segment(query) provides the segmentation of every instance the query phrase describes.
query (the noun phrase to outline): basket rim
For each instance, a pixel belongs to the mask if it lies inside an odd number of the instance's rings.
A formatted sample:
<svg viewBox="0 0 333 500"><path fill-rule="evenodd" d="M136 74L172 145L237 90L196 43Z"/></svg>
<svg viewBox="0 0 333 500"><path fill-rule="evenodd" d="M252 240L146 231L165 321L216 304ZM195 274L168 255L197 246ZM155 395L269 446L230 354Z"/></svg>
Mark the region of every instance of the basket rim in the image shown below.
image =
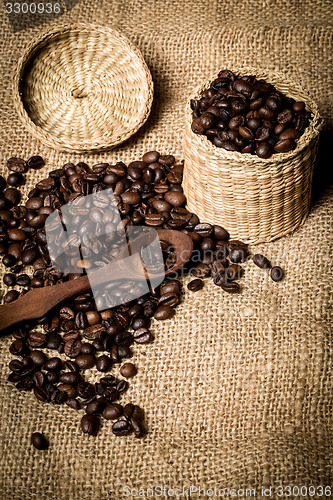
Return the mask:
<svg viewBox="0 0 333 500"><path fill-rule="evenodd" d="M33 136L41 141L47 146L63 152L82 153L96 152L110 149L122 143L137 132L140 127L147 121L151 110L153 100L154 86L151 74L142 54L138 47L133 43L122 33L112 27L90 23L81 23L67 23L59 24L42 32L39 36L33 38L26 46L22 54L17 61L12 74L12 96L15 109L24 125ZM146 83L147 98L144 106L137 118L135 126L121 134L114 136L107 132L103 134L98 142L71 141L59 138L38 125L33 121L24 105L20 89L20 85L26 66L34 57L38 50L44 47L59 35L80 32L107 34L121 41L125 50L131 52L136 57L140 64Z"/></svg>
<svg viewBox="0 0 333 500"><path fill-rule="evenodd" d="M191 142L191 146L199 147L205 150L206 154L225 160L236 160L240 162L246 162L254 167L263 166L270 166L274 164L280 164L293 159L302 151L309 146L310 142L319 134L323 126L323 120L319 112L317 104L312 98L308 90L301 86L292 78L279 71L272 71L269 69L260 69L248 66L232 67L231 70L238 76L252 75L275 85L279 83L294 87L296 93L300 92L305 94L306 98L302 97L312 114L309 125L299 139L294 150L286 153L275 153L270 157L265 159L250 153L243 153L232 151L228 151L222 148L217 148L214 144L209 141L205 135L196 134L191 130L192 116L192 111L190 105L190 100L199 98L202 91L207 89L214 80L218 77L218 73L208 79L192 90L190 97L187 99L185 111L185 129L184 140L186 136L190 137Z"/></svg>

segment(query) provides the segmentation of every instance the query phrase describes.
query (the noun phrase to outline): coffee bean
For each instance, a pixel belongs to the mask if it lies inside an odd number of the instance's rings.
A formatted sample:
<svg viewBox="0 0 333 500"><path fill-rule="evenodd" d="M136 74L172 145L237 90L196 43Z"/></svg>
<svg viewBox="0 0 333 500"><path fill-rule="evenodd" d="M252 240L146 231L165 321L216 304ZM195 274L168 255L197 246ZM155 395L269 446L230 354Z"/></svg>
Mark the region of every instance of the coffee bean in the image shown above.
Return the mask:
<svg viewBox="0 0 333 500"><path fill-rule="evenodd" d="M64 347L64 352L67 356L71 358L75 358L78 357L81 352L82 342L78 339L73 338L66 341Z"/></svg>
<svg viewBox="0 0 333 500"><path fill-rule="evenodd" d="M56 357L53 357L46 361L46 362L43 367L44 370L49 371L60 371L62 367L62 361L60 358Z"/></svg>
<svg viewBox="0 0 333 500"><path fill-rule="evenodd" d="M202 288L204 283L203 282L201 279L195 279L188 283L187 288L191 291L195 292L201 289Z"/></svg>
<svg viewBox="0 0 333 500"><path fill-rule="evenodd" d="M295 140L293 139L283 139L285 140L281 140L275 144L274 149L276 152L280 153L284 153L289 151L295 148Z"/></svg>
<svg viewBox="0 0 333 500"><path fill-rule="evenodd" d="M10 174L7 179L7 183L11 186L15 187L23 185L25 183L25 179L23 175L20 173L12 173L14 174Z"/></svg>
<svg viewBox="0 0 333 500"><path fill-rule="evenodd" d="M46 355L41 351L39 350L32 350L29 355L29 356L35 365L40 366L44 365L47 359Z"/></svg>
<svg viewBox="0 0 333 500"><path fill-rule="evenodd" d="M27 165L28 168L37 169L38 169L42 168L45 164L45 163L42 157L38 155L37 155L29 158L26 165Z"/></svg>
<svg viewBox="0 0 333 500"><path fill-rule="evenodd" d="M121 367L120 371L121 375L125 377L126 378L130 378L136 375L137 371L136 366L131 363L126 363Z"/></svg>
<svg viewBox="0 0 333 500"><path fill-rule="evenodd" d="M153 163L158 161L160 156L160 154L156 151L149 151L142 156L142 160L147 163Z"/></svg>
<svg viewBox="0 0 333 500"><path fill-rule="evenodd" d="M185 198L184 194L179 192L173 191L169 191L165 193L164 198L166 202L175 207L179 207L183 205L186 199Z"/></svg>
<svg viewBox="0 0 333 500"><path fill-rule="evenodd" d="M108 356L104 355L100 356L96 359L96 367L98 371L102 372L106 372L110 369L111 365L111 360Z"/></svg>
<svg viewBox="0 0 333 500"><path fill-rule="evenodd" d="M221 284L220 285L223 290L229 293L235 293L239 292L240 288L239 284L237 282L233 281L229 282L221 282Z"/></svg>
<svg viewBox="0 0 333 500"><path fill-rule="evenodd" d="M131 430L131 426L129 422L126 420L120 420L116 422L115 422L112 427L112 432L117 436L124 436L130 434Z"/></svg>
<svg viewBox="0 0 333 500"><path fill-rule="evenodd" d="M16 280L16 284L20 286L28 286L30 283L30 277L26 274L22 274L18 276Z"/></svg>
<svg viewBox="0 0 333 500"><path fill-rule="evenodd" d="M7 168L12 171L16 173L24 173L27 171L27 167L26 162L22 159L14 157L11 157L7 162Z"/></svg>
<svg viewBox="0 0 333 500"><path fill-rule="evenodd" d="M276 266L272 267L270 275L271 275L272 280L278 282L282 280L284 276L283 270L279 266Z"/></svg>
<svg viewBox="0 0 333 500"><path fill-rule="evenodd" d="M271 267L271 265L268 259L264 256L260 254L255 254L253 257L253 261L258 267L263 269L267 269Z"/></svg>
<svg viewBox="0 0 333 500"><path fill-rule="evenodd" d="M5 303L9 303L15 301L19 296L19 292L16 290L10 290L4 297L4 301Z"/></svg>
<svg viewBox="0 0 333 500"><path fill-rule="evenodd" d="M172 318L175 313L174 309L167 305L163 305L159 307L158 307L156 311L155 310L154 318L158 320L164 320Z"/></svg>
<svg viewBox="0 0 333 500"><path fill-rule="evenodd" d="M77 357L76 357L75 361L79 368L83 370L91 368L94 366L96 359L95 361L95 356L91 354L82 354Z"/></svg>
<svg viewBox="0 0 333 500"><path fill-rule="evenodd" d="M99 429L100 423L99 418L95 415L84 415L81 420L81 428L84 434L85 433L91 435L96 435Z"/></svg>
<svg viewBox="0 0 333 500"><path fill-rule="evenodd" d="M138 344L145 344L150 342L153 340L153 336L151 332L148 328L139 328L135 330L134 330L133 334L134 342ZM160 306L163 307L170 307L168 306Z"/></svg>
<svg viewBox="0 0 333 500"><path fill-rule="evenodd" d="M78 410L81 408L81 405L79 401L75 398L68 398L66 402L66 403L69 407L73 409Z"/></svg>
<svg viewBox="0 0 333 500"><path fill-rule="evenodd" d="M48 448L49 444L47 440L43 434L38 432L34 432L31 436L31 443L36 449L41 450L45 450Z"/></svg>
<svg viewBox="0 0 333 500"><path fill-rule="evenodd" d="M99 398L99 399L92 401L86 406L86 414L89 415L100 415L103 411L105 407L105 400L104 402L103 398Z"/></svg>
<svg viewBox="0 0 333 500"><path fill-rule="evenodd" d="M107 404L102 413L103 418L108 419L106 420L111 420L119 418L122 414L123 412L123 408L120 404L114 403L109 403L111 404Z"/></svg>
<svg viewBox="0 0 333 500"><path fill-rule="evenodd" d="M41 402L45 402L49 401L49 397L47 393L42 387L38 386L37 386L33 388L34 395L37 400Z"/></svg>
<svg viewBox="0 0 333 500"><path fill-rule="evenodd" d="M6 273L3 278L3 281L5 285L10 286L15 286L16 282L16 278L14 274L12 273Z"/></svg>
<svg viewBox="0 0 333 500"><path fill-rule="evenodd" d="M258 143L256 149L256 154L261 158L266 158L270 157L272 150L272 149L269 143L265 141Z"/></svg>

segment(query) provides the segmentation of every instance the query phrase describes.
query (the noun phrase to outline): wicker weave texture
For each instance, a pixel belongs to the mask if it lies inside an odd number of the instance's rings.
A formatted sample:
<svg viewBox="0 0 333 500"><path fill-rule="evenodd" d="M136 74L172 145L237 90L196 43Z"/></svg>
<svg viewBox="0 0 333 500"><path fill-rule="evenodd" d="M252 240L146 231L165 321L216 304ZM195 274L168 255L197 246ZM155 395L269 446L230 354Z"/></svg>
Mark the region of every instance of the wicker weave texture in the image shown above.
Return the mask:
<svg viewBox="0 0 333 500"><path fill-rule="evenodd" d="M221 148L217 148L204 136L195 134L191 131L192 115L189 100L186 106L185 129L183 144L185 163L183 187L187 197L188 209L196 213L202 220L222 225L231 232L232 237L255 243L272 241L291 232L303 223L308 214L310 205L313 168L318 146L318 138L322 123L317 106L307 91L301 88L293 81L286 79L284 75L262 71L252 68L233 69L236 75L255 75L273 84L278 90L295 99L305 101L307 108L312 114L310 124L297 142L296 149L288 153L278 153L265 160L255 155L227 151ZM204 89L208 88L216 76L197 89L191 98L198 99Z"/></svg>
<svg viewBox="0 0 333 500"><path fill-rule="evenodd" d="M13 78L14 103L21 119L30 132L48 146L63 151L80 153L110 149L123 142L138 130L148 118L153 98L153 84L149 70L140 52L125 36L113 29L86 24L60 26L45 33L27 47L17 65Z"/></svg>

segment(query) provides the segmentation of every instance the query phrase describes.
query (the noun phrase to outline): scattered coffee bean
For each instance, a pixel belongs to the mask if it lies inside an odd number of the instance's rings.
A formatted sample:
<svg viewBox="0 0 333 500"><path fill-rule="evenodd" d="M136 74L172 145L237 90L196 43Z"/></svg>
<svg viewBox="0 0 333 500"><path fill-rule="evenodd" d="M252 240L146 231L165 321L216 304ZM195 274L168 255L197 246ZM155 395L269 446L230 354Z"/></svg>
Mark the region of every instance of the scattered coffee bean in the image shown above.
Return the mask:
<svg viewBox="0 0 333 500"><path fill-rule="evenodd" d="M271 265L268 259L264 256L260 254L255 254L253 257L253 262L259 267L263 269L267 269L271 267Z"/></svg>
<svg viewBox="0 0 333 500"><path fill-rule="evenodd" d="M202 280L198 278L199 279L192 280L192 281L188 283L187 288L191 291L195 292L201 289L203 289L202 288L204 284Z"/></svg>
<svg viewBox="0 0 333 500"><path fill-rule="evenodd" d="M49 444L47 440L43 434L38 432L34 432L31 436L31 442L34 447L39 450L44 450L48 448Z"/></svg>
<svg viewBox="0 0 333 500"><path fill-rule="evenodd" d="M100 422L99 418L95 415L84 415L81 420L81 428L84 434L85 433L91 435L96 435L99 429Z"/></svg>
<svg viewBox="0 0 333 500"><path fill-rule="evenodd" d="M278 282L282 280L284 276L283 270L279 266L276 266L272 267L270 275L271 275L272 280Z"/></svg>
<svg viewBox="0 0 333 500"><path fill-rule="evenodd" d="M134 364L130 363L126 363L121 367L120 371L121 375L125 377L126 378L130 378L136 375L137 374L137 370Z"/></svg>

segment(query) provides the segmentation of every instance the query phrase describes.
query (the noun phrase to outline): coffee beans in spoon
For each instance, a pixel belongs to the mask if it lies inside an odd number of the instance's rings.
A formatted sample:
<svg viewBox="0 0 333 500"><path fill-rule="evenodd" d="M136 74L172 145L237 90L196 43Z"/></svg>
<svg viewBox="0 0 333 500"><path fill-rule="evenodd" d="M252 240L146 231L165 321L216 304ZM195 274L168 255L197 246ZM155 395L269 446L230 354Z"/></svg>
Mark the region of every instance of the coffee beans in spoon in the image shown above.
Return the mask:
<svg viewBox="0 0 333 500"><path fill-rule="evenodd" d="M103 296L94 297L88 292L69 299L44 317L21 325L12 331L13 339L9 352L16 358L11 361L9 379L18 390L31 391L38 401L57 405L66 403L72 409L86 408L85 416L81 421L82 432L92 436L99 431L100 418L113 419L112 433L119 436L133 432L137 438L144 434L143 413L139 407L130 403L126 403L123 417L123 407L118 401L124 399L128 381L115 375L129 379L136 376L136 367L126 360L132 357L131 345L152 343L151 319L169 321L181 299L182 289L180 278L186 272L196 277L187 287L193 292L200 293L204 278L210 277L225 293L237 293L240 289L238 282L242 274L242 263L249 258L247 245L240 240L230 240L228 232L220 226L203 222L185 208L186 200L181 186L183 167L172 155L161 155L156 151L148 151L142 158L127 165L122 162L94 164L91 168L84 162L66 164L61 168L52 171L29 192L27 200L22 200L19 188L24 181L24 174L30 168L40 168L45 162L37 155L29 162L15 157L8 161L9 172L22 175L10 178L11 186L8 197L7 179L0 177L0 250L6 270L3 281L8 290L4 297L5 302L13 301L33 288L50 286L80 277L82 268L86 269L90 262L77 261L77 272L63 273L52 266L46 242L45 219L55 210L73 200L85 202L85 195L99 193L96 203L87 210L83 208L75 220L77 228L82 231L82 244L85 248L85 254L98 254L97 264L109 261L110 247L96 235L93 242L83 237L88 227L98 227L101 233L109 228L110 215L105 207L103 189L112 188L122 220L121 227L143 226L167 228L184 232L193 240L194 248L191 261L180 271L156 289L136 299L112 308L103 308ZM173 249L162 245L163 251L172 266ZM94 384L87 379L92 369L99 374ZM136 283L127 283L126 286L135 287ZM91 265L97 265L95 258Z"/></svg>
<svg viewBox="0 0 333 500"><path fill-rule="evenodd" d="M206 136L216 147L235 152L255 154L261 158L267 158L276 153L285 153L294 149L299 138L304 132L309 123L311 113L305 109L305 103L291 98L279 91L271 84L253 76L243 76L235 75L231 70L222 70L211 84L209 88L203 91L199 99L191 101L193 119L191 127L194 133Z"/></svg>

